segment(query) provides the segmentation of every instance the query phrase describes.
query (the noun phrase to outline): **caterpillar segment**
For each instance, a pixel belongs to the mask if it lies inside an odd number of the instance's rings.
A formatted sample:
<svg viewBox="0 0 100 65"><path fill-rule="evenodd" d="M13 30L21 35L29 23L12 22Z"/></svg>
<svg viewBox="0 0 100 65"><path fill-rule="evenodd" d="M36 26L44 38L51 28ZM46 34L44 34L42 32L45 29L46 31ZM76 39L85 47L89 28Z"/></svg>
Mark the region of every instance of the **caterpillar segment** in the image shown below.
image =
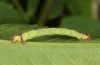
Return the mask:
<svg viewBox="0 0 100 65"><path fill-rule="evenodd" d="M12 43L19 42L24 43L26 40L31 39L35 37L37 37L45 35L51 35L56 34L61 35L65 35L73 37L75 37L80 40L90 40L90 35L88 34L80 33L74 30L72 30L64 28L47 28L45 29L41 29L33 30L26 32L22 34L17 35L12 37Z"/></svg>

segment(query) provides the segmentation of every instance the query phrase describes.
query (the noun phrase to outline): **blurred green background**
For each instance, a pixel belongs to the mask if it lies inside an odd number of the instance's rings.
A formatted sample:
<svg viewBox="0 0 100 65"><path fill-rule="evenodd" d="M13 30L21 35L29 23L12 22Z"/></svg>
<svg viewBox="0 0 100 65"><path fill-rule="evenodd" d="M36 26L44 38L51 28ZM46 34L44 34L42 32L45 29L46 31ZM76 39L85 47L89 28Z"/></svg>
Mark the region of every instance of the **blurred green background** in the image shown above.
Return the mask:
<svg viewBox="0 0 100 65"><path fill-rule="evenodd" d="M9 26L12 26L12 24L17 24L22 26L26 25L26 28L30 28L27 25L33 26L33 28L35 24L36 25L40 27L55 27L59 28L57 27L72 29L83 33L87 33L91 35L92 36L100 36L100 1L98 0L93 1L95 0L0 0L0 26L1 26L0 30L2 30L2 27L6 26L3 24L9 24ZM3 25L5 26L2 26Z"/></svg>

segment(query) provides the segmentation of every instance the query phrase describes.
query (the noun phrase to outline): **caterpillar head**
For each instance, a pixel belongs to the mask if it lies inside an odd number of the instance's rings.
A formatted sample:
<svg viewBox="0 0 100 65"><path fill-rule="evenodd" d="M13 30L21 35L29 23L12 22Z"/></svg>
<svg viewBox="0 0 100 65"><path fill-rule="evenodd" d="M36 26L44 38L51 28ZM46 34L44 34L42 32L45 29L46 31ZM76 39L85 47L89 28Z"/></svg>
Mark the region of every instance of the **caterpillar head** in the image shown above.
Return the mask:
<svg viewBox="0 0 100 65"><path fill-rule="evenodd" d="M90 40L90 35L85 33L83 33L84 34L83 38L80 39L82 40Z"/></svg>
<svg viewBox="0 0 100 65"><path fill-rule="evenodd" d="M12 43L14 43L18 41L22 43L24 43L23 39L21 34L17 35L12 37Z"/></svg>

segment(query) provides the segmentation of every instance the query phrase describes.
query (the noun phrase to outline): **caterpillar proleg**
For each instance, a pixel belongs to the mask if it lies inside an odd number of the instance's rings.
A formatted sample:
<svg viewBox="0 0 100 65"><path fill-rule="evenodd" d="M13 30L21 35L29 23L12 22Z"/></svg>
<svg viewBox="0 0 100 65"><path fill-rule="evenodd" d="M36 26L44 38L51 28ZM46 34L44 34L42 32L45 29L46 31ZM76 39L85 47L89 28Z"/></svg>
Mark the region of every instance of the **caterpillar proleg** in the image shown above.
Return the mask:
<svg viewBox="0 0 100 65"><path fill-rule="evenodd" d="M22 34L18 35L12 37L12 43L15 43L16 41L20 41L18 42L24 43L26 40L31 39L35 37L46 35L51 35L56 34L61 35L65 35L73 37L75 37L80 40L89 40L90 38L91 37L87 34L85 34L78 32L77 31L64 28L44 28L46 29L41 29L33 30L26 32Z"/></svg>

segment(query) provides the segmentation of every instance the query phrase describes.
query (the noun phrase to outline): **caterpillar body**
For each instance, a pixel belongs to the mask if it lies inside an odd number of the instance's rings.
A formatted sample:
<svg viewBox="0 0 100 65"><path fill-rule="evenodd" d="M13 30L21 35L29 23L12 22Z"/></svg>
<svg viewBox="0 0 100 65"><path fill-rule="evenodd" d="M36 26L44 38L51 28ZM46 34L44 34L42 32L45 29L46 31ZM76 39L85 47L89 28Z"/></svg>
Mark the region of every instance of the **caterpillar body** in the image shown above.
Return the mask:
<svg viewBox="0 0 100 65"><path fill-rule="evenodd" d="M22 34L16 35L12 37L12 43L16 43L14 42L18 41L22 43L24 43L26 40L31 39L35 37L46 35L51 35L56 34L61 35L65 35L78 38L80 40L89 40L90 38L91 37L87 34L80 33L74 30L70 30L65 28L44 28L46 29L41 29L33 30L26 32Z"/></svg>

